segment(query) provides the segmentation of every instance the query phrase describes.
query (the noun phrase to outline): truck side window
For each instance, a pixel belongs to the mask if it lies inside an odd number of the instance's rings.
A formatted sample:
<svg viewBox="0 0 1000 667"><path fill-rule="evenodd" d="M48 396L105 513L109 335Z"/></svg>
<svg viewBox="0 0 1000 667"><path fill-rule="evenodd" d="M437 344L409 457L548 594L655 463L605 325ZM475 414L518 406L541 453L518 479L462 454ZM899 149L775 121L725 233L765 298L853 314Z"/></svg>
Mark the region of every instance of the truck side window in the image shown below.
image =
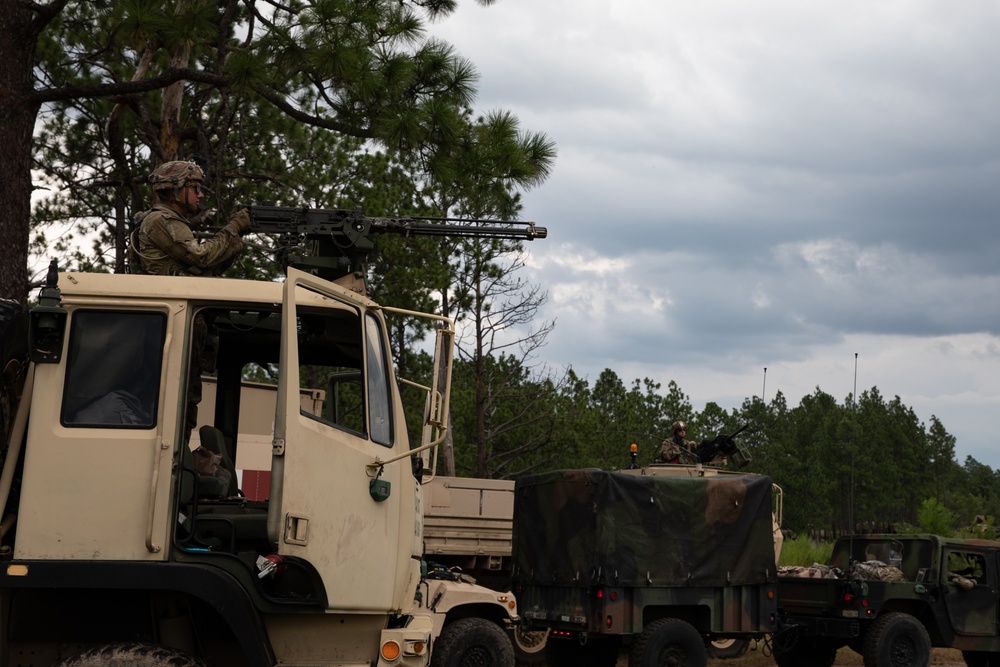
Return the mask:
<svg viewBox="0 0 1000 667"><path fill-rule="evenodd" d="M371 440L387 446L392 446L391 412L390 407L389 386L386 359L383 343L382 329L377 319L369 313L365 317L368 387L369 404L368 408Z"/></svg>
<svg viewBox="0 0 1000 667"><path fill-rule="evenodd" d="M92 310L78 310L73 313L68 349L65 384L60 421L66 427L87 427L149 429L156 423L162 357L166 325L165 313L151 312Z"/></svg>
<svg viewBox="0 0 1000 667"><path fill-rule="evenodd" d="M300 308L298 322L299 379L302 388L325 391L325 400L320 416L303 409L301 415L359 435L367 435L364 383L362 320L357 311L349 308L321 309Z"/></svg>
<svg viewBox="0 0 1000 667"><path fill-rule="evenodd" d="M325 392L321 414L303 408L299 412L303 416L370 439L374 442L388 447L392 446L392 412L391 408L389 362L385 351L383 331L378 318L303 289L299 301L324 302L332 307L318 308L302 305L297 308L297 339L300 388Z"/></svg>

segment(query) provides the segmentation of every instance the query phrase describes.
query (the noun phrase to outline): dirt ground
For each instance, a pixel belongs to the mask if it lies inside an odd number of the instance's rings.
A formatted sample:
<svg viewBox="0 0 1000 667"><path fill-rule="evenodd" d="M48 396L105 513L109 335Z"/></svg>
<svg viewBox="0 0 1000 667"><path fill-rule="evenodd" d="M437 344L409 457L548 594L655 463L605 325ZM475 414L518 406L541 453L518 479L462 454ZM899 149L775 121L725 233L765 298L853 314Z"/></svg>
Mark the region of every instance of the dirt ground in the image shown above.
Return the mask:
<svg viewBox="0 0 1000 667"><path fill-rule="evenodd" d="M773 667L775 663L769 652L762 644L752 645L746 656L733 660L708 660L708 667ZM952 649L932 649L931 665L935 667L966 667L960 651ZM848 648L843 648L838 653L835 667L860 667L864 664L861 656ZM617 667L628 667L627 653L623 652L617 663Z"/></svg>
<svg viewBox="0 0 1000 667"><path fill-rule="evenodd" d="M708 667L770 667L775 664L773 659L763 645L753 646L744 657L734 660L709 660ZM932 649L931 664L936 667L966 667L960 651L952 649ZM859 667L863 665L863 660L861 656L848 648L843 648L838 653L835 667ZM627 659L623 665L627 666ZM619 662L619 667L624 663Z"/></svg>

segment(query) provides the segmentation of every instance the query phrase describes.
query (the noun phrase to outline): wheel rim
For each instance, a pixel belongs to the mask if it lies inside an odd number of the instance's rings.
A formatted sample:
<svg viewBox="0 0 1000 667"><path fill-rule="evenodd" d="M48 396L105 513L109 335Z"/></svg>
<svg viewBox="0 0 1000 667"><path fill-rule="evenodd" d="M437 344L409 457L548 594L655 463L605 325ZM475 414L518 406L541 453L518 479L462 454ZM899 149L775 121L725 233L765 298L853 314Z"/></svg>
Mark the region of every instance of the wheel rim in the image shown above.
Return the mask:
<svg viewBox="0 0 1000 667"><path fill-rule="evenodd" d="M911 637L900 637L893 642L890 648L890 662L893 667L908 667L914 664L917 652L915 644Z"/></svg>
<svg viewBox="0 0 1000 667"><path fill-rule="evenodd" d="M679 645L672 644L665 647L660 653L657 663L658 667L685 667L686 663L686 653Z"/></svg>
<svg viewBox="0 0 1000 667"><path fill-rule="evenodd" d="M549 632L549 630L538 630L528 631L515 627L513 635L518 649L523 652L529 654L536 653L544 649Z"/></svg>

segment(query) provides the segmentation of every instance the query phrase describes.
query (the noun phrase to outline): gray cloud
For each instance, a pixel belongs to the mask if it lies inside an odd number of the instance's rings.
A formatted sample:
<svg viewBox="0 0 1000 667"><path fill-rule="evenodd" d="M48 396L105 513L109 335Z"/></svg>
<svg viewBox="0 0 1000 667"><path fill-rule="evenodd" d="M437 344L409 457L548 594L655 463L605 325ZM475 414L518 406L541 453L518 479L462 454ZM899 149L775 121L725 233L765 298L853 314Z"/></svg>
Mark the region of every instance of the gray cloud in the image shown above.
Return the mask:
<svg viewBox="0 0 1000 667"><path fill-rule="evenodd" d="M530 277L550 292L544 316L558 319L542 359L553 366L571 366L593 379L608 366L626 381L646 375L662 382L676 380L697 405L711 400L732 408L761 388L762 367L793 404L818 386L841 400L851 391L853 353L860 353L868 376L861 389L877 385L885 397L899 395L925 420L936 414L958 439L959 459L969 454L1000 469L1000 454L992 453L992 416L1000 405L1000 312L994 305L1000 290L1000 63L1000 7L986 0L891 3L772 0L749 4L731 0L691 3L504 0L487 9L470 2L433 30L476 64L481 72L479 108L514 110L527 130L544 132L558 143L559 158L549 182L524 196L524 217L548 226L550 238L531 246Z"/></svg>

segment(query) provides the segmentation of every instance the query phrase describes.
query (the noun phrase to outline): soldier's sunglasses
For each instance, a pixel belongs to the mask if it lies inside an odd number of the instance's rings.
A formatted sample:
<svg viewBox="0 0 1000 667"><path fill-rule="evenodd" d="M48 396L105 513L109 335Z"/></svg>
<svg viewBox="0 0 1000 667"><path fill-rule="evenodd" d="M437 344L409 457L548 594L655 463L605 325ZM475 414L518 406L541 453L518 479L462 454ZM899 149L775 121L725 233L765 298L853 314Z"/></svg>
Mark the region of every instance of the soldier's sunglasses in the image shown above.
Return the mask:
<svg viewBox="0 0 1000 667"><path fill-rule="evenodd" d="M195 184L193 185L188 185L188 187L193 189L195 190L197 194L203 194L204 190L200 184Z"/></svg>

